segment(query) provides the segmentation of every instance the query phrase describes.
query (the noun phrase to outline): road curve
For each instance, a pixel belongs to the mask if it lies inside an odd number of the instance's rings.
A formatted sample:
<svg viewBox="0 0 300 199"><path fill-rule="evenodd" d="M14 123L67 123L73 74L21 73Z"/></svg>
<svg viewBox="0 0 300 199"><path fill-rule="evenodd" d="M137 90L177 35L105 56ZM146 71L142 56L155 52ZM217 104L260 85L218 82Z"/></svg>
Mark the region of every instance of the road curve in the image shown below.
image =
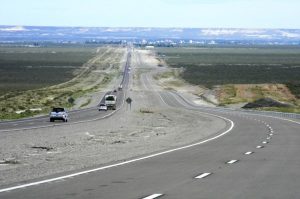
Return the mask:
<svg viewBox="0 0 300 199"><path fill-rule="evenodd" d="M300 168L299 147L299 130L300 124L295 122L262 116L254 116L240 112L221 112L217 110L208 111L194 106L170 92L158 93L166 104L174 106L200 111L204 114L216 114L221 117L229 118L227 130L231 131L220 139L215 139L196 145L181 148L177 150L158 153L151 156L141 157L128 162L110 165L101 169L45 183L9 191L4 189L0 190L0 198L40 198L44 197L59 198L165 198L273 198L297 198L300 193L298 186L300 180L298 172ZM229 121L233 121L235 125L231 130Z"/></svg>
<svg viewBox="0 0 300 199"><path fill-rule="evenodd" d="M132 159L72 173L66 173L32 181L0 188L0 198L93 198L110 199L114 198L131 199L149 199L160 198L181 199L186 198L190 199L219 198L226 199L239 198L298 198L300 194L298 186L300 182L300 160L299 155L300 151L299 142L300 123L292 120L256 114L251 114L240 111L199 107L176 93L167 91L163 92L155 92L147 76L141 77L145 87L155 93L163 104L173 107L187 109L221 118L227 122L227 128L193 144Z"/></svg>

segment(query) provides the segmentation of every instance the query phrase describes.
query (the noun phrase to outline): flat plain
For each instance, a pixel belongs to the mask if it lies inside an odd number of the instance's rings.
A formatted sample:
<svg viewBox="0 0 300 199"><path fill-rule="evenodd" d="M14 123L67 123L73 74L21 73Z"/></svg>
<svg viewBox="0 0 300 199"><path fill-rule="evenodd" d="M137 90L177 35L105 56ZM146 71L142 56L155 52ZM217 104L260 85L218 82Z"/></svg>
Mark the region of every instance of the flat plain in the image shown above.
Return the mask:
<svg viewBox="0 0 300 199"><path fill-rule="evenodd" d="M0 47L0 96L9 92L22 91L40 88L65 82L73 78L82 65L96 54L96 47L78 46L80 45L72 47L59 46L41 47L15 47L11 46L5 47Z"/></svg>
<svg viewBox="0 0 300 199"><path fill-rule="evenodd" d="M220 103L224 105L244 102L249 102L264 97L271 97L277 100L284 101L299 107L300 89L300 47L294 46L242 46L238 47L226 46L207 46L203 47L162 48L155 48L159 58L167 63L167 65L180 71L180 77L185 81L194 85L200 85L208 88L217 90ZM296 112L299 110L284 110L283 111ZM241 93L247 93L243 96L239 95Z"/></svg>
<svg viewBox="0 0 300 199"><path fill-rule="evenodd" d="M120 63L125 52L124 48L117 47L76 45L70 46L66 44L61 46L39 47L4 47L0 48L0 106L0 119L10 119L21 118L46 113L54 106L60 106L70 108L74 106L76 99L81 97L88 93L99 91L114 78L121 74L120 69ZM83 105L86 106L90 101L88 98Z"/></svg>

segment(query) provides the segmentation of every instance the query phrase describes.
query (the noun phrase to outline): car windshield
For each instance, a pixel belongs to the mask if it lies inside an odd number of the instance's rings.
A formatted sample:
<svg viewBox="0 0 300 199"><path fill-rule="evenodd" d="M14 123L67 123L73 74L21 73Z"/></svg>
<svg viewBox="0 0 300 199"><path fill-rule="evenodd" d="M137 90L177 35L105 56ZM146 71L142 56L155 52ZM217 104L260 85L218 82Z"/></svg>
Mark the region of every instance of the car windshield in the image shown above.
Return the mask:
<svg viewBox="0 0 300 199"><path fill-rule="evenodd" d="M53 108L52 112L64 112L65 111L64 108Z"/></svg>
<svg viewBox="0 0 300 199"><path fill-rule="evenodd" d="M109 101L114 101L116 99L112 96L109 96L105 99Z"/></svg>

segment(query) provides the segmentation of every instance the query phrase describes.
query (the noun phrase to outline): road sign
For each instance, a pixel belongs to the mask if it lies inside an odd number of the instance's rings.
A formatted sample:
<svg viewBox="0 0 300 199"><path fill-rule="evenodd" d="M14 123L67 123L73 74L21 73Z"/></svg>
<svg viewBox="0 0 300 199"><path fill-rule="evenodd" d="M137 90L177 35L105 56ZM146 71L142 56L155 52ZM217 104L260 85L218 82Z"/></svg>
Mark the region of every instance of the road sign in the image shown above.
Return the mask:
<svg viewBox="0 0 300 199"><path fill-rule="evenodd" d="M126 100L127 103L130 104L132 103L132 100L129 96Z"/></svg>

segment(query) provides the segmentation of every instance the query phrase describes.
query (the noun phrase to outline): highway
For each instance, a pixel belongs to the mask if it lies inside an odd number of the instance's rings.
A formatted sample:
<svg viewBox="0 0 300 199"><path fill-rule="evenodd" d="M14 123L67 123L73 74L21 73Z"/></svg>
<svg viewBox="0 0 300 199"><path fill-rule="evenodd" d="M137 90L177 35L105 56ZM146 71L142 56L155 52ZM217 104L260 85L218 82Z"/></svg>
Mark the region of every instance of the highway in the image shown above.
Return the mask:
<svg viewBox="0 0 300 199"><path fill-rule="evenodd" d="M183 146L147 155L83 170L64 173L0 188L0 198L31 198L64 198L141 199L167 198L172 199L193 199L220 198L225 199L240 198L299 198L300 194L299 186L300 182L300 159L299 155L300 151L299 143L300 121L259 114L254 114L241 111L213 108L202 108L175 92L169 91L158 91L154 88L150 77L143 73L141 80L146 90L152 92L158 102L165 106L186 109L201 112L204 116L208 115L220 118L226 122L226 128L202 140Z"/></svg>
<svg viewBox="0 0 300 199"><path fill-rule="evenodd" d="M110 116L120 109L121 106L124 102L125 92L128 86L130 66L131 53L128 52L126 61L123 72L122 79L119 85L116 86L116 92L112 91L107 92L103 93L102 97L99 101L99 104L103 102L105 94L113 94L117 95L117 111L109 110L106 112L98 111L98 107L95 107L77 110L69 111L69 122L65 123L61 122L62 121L57 121L53 123L49 121L49 117L48 115L37 117L24 119L7 121L3 122L0 122L0 132L8 132L26 130L42 128L47 128L55 126L66 125L71 125L75 123L81 123L89 121L93 121L103 119ZM120 90L117 89L120 84L124 89Z"/></svg>

